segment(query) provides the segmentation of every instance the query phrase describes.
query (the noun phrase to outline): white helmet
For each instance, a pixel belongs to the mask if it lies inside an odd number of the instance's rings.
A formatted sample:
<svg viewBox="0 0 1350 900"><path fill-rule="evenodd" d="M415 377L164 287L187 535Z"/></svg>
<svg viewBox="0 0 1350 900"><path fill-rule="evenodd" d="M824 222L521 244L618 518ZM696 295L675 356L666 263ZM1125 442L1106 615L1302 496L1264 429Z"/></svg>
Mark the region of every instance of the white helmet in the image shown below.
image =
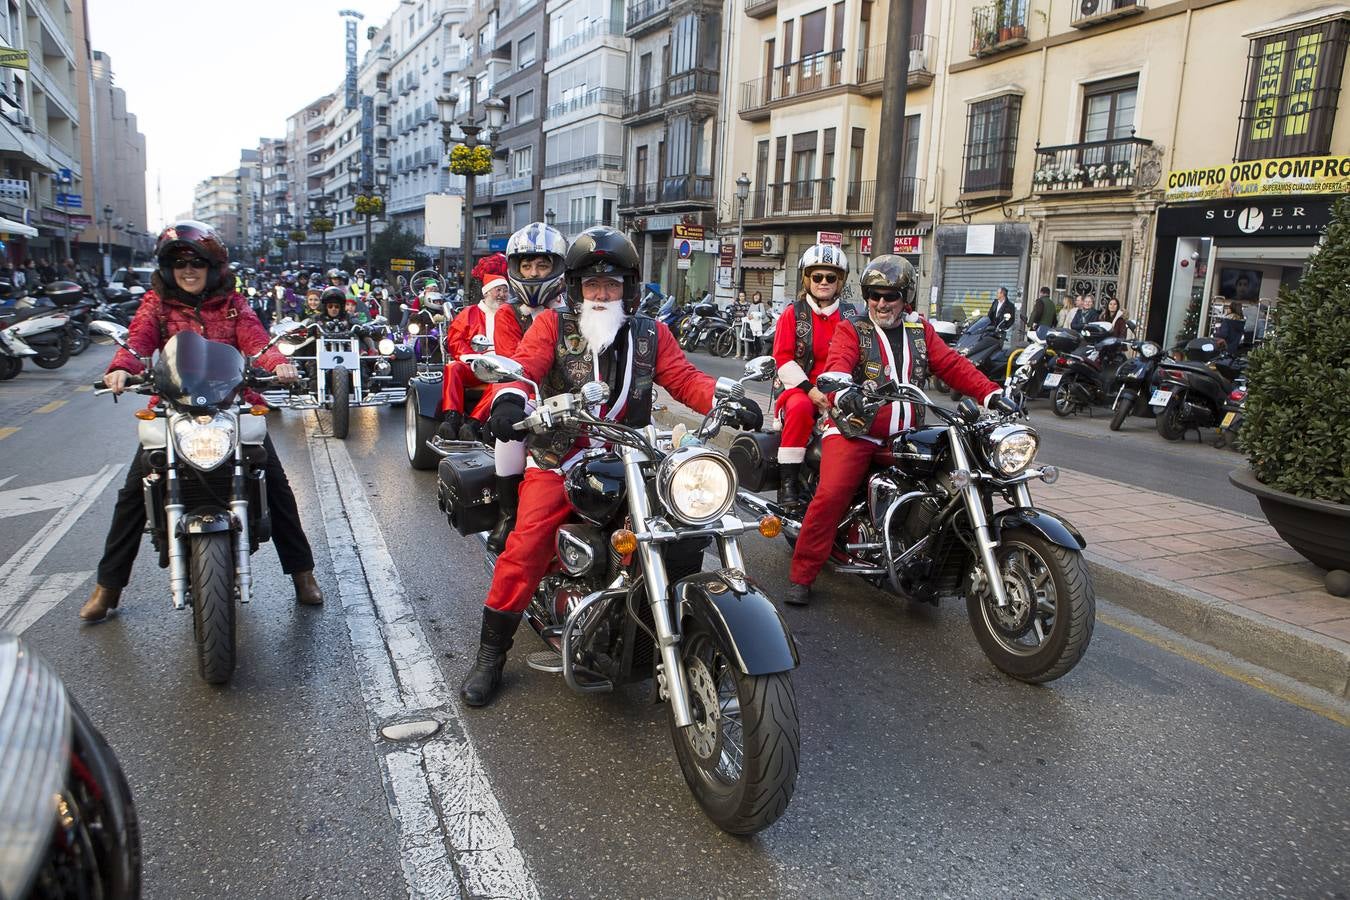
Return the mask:
<svg viewBox="0 0 1350 900"><path fill-rule="evenodd" d="M841 280L848 275L848 262L842 248L831 244L818 244L810 245L802 254L799 264L799 270L804 274L808 269L820 267L832 268L840 272Z"/></svg>
<svg viewBox="0 0 1350 900"><path fill-rule="evenodd" d="M505 253L507 258L507 278L513 300L517 300L532 308L548 307L564 294L564 260L568 247L567 241L556 228L541 222L533 222L512 234L508 241ZM532 256L549 256L553 263L552 273L542 278L528 279L521 275L519 265L522 258Z"/></svg>

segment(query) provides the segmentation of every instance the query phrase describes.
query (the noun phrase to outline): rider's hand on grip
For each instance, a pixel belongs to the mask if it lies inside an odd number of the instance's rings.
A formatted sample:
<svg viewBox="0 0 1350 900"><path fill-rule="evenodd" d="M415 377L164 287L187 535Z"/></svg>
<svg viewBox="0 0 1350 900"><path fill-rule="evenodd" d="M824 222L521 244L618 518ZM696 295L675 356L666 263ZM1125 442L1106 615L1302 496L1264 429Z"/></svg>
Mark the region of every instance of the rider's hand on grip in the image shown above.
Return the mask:
<svg viewBox="0 0 1350 900"><path fill-rule="evenodd" d="M1020 394L1014 391L996 394L989 402L990 408L1005 415L1022 415L1024 411L1022 405Z"/></svg>
<svg viewBox="0 0 1350 900"><path fill-rule="evenodd" d="M747 396L737 401L734 407L736 426L742 430L751 431L759 431L763 425L763 413L758 403Z"/></svg>
<svg viewBox="0 0 1350 900"><path fill-rule="evenodd" d="M526 418L526 414L523 402L515 396L505 396L496 402L487 421L487 430L495 439L506 442L520 440L522 436L514 427Z"/></svg>
<svg viewBox="0 0 1350 900"><path fill-rule="evenodd" d="M114 395L119 395L128 387L129 373L123 370L113 370L105 374L102 380L102 384L112 391Z"/></svg>
<svg viewBox="0 0 1350 900"><path fill-rule="evenodd" d="M855 416L866 416L868 411L866 398L863 393L855 388L850 388L836 395L835 405L845 414Z"/></svg>

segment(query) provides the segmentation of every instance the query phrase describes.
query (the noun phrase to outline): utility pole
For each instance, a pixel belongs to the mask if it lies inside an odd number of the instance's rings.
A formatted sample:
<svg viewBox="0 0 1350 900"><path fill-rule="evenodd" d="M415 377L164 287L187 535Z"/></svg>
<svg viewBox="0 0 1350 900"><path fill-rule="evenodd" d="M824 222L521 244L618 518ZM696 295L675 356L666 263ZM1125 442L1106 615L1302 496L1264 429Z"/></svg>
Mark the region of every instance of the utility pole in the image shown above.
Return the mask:
<svg viewBox="0 0 1350 900"><path fill-rule="evenodd" d="M912 22L913 0L891 0L888 13L887 38L880 119L880 137L876 177L875 204L872 225L872 256L876 256L893 252L902 176L904 165L906 101L910 46L912 42Z"/></svg>

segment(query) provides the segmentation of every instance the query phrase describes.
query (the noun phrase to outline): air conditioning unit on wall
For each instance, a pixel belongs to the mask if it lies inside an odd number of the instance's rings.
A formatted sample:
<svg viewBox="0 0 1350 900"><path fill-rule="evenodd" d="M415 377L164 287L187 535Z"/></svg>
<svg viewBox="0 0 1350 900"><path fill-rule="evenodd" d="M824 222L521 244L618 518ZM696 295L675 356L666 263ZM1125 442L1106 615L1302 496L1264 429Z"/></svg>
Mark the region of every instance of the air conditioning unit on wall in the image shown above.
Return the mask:
<svg viewBox="0 0 1350 900"><path fill-rule="evenodd" d="M785 235L779 234L766 234L762 236L763 244L763 254L767 255L780 256L785 254L787 245Z"/></svg>

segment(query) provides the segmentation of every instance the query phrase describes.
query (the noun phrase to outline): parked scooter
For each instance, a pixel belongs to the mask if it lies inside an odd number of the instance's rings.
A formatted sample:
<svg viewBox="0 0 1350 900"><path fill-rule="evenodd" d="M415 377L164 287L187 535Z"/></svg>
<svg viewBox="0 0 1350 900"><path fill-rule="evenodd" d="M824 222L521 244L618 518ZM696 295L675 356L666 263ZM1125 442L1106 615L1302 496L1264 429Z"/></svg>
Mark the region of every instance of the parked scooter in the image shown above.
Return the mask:
<svg viewBox="0 0 1350 900"><path fill-rule="evenodd" d="M1056 358L1051 373L1045 377L1045 388L1051 391L1052 410L1057 416L1066 417L1085 410L1090 413L1093 406L1105 404L1115 391L1116 372L1129 346L1125 340L1115 337L1107 323L1092 322L1081 332L1082 342L1071 351L1063 352ZM1128 322L1130 330L1138 328L1135 322Z"/></svg>
<svg viewBox="0 0 1350 900"><path fill-rule="evenodd" d="M1163 358L1161 346L1153 341L1142 340L1132 342L1137 355L1119 364L1116 374L1117 389L1113 403L1113 415L1109 426L1111 431L1119 431L1127 417L1132 415L1153 417L1153 412L1149 402L1157 378L1158 368Z"/></svg>
<svg viewBox="0 0 1350 900"><path fill-rule="evenodd" d="M42 369L59 369L70 358L71 340L68 328L70 317L66 312L51 306L36 306L29 297L13 305L0 308L0 380L7 380L19 374L24 359L30 359Z"/></svg>
<svg viewBox="0 0 1350 900"><path fill-rule="evenodd" d="M1224 414L1219 427L1219 434L1214 443L1215 448L1222 448L1235 444L1245 415L1245 400L1247 393L1247 383L1245 375L1240 375L1237 380L1225 403Z"/></svg>
<svg viewBox="0 0 1350 900"><path fill-rule="evenodd" d="M1012 351L1007 346L1007 336L1014 323L1014 316L1006 314L996 323L991 323L987 316L981 318L964 331L953 347L957 353L965 358L990 379L998 383L1005 375ZM953 400L960 400L961 394L953 389L951 396Z"/></svg>
<svg viewBox="0 0 1350 900"><path fill-rule="evenodd" d="M724 332L730 330L731 324L724 318L716 305L712 303L699 303L694 308L693 312L682 324L678 339L681 347L686 352L694 352L701 344L706 342L711 350L717 339Z"/></svg>
<svg viewBox="0 0 1350 900"><path fill-rule="evenodd" d="M1223 355L1214 338L1193 339L1184 346L1185 360L1166 360L1159 366L1159 383L1149 400L1156 416L1156 431L1167 441L1183 440L1186 431L1217 427L1222 422L1230 395L1237 388L1237 378L1245 369L1245 360Z"/></svg>

